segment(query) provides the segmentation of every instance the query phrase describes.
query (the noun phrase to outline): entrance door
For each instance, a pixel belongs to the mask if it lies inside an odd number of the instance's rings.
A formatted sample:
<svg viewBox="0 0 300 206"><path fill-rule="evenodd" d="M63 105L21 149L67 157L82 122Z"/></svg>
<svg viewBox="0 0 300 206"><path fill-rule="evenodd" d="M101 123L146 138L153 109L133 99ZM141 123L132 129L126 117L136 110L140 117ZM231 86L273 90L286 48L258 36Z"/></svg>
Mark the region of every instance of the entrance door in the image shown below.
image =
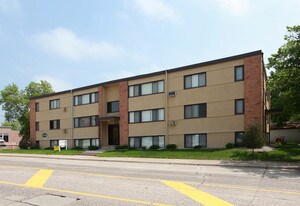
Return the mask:
<svg viewBox="0 0 300 206"><path fill-rule="evenodd" d="M108 125L108 144L111 145L117 145L121 144L119 142L119 125L117 124L113 124L115 125Z"/></svg>

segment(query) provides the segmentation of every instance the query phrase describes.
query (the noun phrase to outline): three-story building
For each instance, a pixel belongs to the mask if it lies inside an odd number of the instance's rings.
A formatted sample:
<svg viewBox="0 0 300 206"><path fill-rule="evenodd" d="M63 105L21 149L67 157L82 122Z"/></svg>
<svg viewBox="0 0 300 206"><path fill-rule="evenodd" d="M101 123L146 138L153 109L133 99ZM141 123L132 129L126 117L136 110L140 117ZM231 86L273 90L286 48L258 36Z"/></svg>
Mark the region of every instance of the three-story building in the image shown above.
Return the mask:
<svg viewBox="0 0 300 206"><path fill-rule="evenodd" d="M256 123L260 125L263 132L267 137L269 133L269 122L265 111L270 108L266 92L266 74L261 50L239 55L162 71L101 83L94 85L32 98L30 102L31 115L30 122L31 140L33 144L38 144L41 148L52 147L58 144L58 140L67 140L69 147L81 147L86 148L92 145L106 147L112 145L129 145L133 147L148 147L152 145L163 147L168 144L175 144L180 148L192 148L198 145L205 148L217 148L224 147L228 143L241 142L245 129L251 124Z"/></svg>

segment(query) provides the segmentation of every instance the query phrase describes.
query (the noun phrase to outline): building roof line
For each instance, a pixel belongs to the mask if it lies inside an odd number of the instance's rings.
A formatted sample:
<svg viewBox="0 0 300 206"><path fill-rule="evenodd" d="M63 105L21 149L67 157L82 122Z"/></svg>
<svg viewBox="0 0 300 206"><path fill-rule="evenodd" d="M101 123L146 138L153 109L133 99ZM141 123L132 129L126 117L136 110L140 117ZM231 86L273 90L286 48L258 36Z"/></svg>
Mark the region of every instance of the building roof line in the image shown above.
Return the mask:
<svg viewBox="0 0 300 206"><path fill-rule="evenodd" d="M31 97L30 99L37 99L47 97L49 97L62 94L70 93L96 87L117 83L124 81L134 80L137 79L148 77L164 74L165 72L170 73L188 69L212 65L229 61L237 60L239 59L257 55L263 55L263 52L260 50L250 52L241 54L227 57L208 61L203 62L189 65L178 67L160 71L144 74L134 76L130 77L122 78L105 82L95 84L91 85L63 91L44 95Z"/></svg>

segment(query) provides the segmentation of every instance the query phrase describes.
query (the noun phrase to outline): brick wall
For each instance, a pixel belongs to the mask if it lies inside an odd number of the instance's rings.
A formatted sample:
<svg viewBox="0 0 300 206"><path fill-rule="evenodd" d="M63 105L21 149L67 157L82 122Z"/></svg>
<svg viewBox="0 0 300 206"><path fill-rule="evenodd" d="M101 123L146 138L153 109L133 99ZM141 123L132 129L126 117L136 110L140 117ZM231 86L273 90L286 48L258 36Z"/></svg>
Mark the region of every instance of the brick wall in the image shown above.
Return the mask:
<svg viewBox="0 0 300 206"><path fill-rule="evenodd" d="M35 145L36 143L36 110L35 106L36 100L30 100L30 135L31 143Z"/></svg>
<svg viewBox="0 0 300 206"><path fill-rule="evenodd" d="M120 129L120 145L127 145L128 143L129 128L128 125L128 82L126 81L119 83L119 98L120 116L120 123L119 121Z"/></svg>
<svg viewBox="0 0 300 206"><path fill-rule="evenodd" d="M252 124L255 122L262 126L263 126L263 68L262 55L258 55L254 56L248 57L244 59L244 102L245 106L244 117L244 124L245 130Z"/></svg>
<svg viewBox="0 0 300 206"><path fill-rule="evenodd" d="M21 136L19 136L19 131L15 131L10 127L0 127L0 132L2 135L7 134L8 134L8 142L4 143L6 144L6 148L9 149L14 149L16 145L17 146L18 146L21 139Z"/></svg>

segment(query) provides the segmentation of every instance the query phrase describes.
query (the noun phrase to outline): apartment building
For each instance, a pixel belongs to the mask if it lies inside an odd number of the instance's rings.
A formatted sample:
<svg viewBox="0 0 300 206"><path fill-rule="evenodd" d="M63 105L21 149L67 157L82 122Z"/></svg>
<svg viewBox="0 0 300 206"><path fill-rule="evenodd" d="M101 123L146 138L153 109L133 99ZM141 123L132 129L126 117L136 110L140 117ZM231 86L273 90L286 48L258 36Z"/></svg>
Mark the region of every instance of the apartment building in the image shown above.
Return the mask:
<svg viewBox="0 0 300 206"><path fill-rule="evenodd" d="M133 147L148 147L152 145L163 147L168 144L175 144L180 148L192 148L198 145L205 148L222 148L229 142L233 143L242 141L243 133L248 126L255 122L260 125L264 134L269 136L269 121L266 112L269 108L269 103L266 93L266 75L263 60L263 54L260 50L252 52L201 63L166 70L97 84L38 97L31 98L30 105L30 130L32 143L37 144L42 148L57 146L59 140L67 140L68 148L81 147L86 148L91 145L106 147L116 145L129 145Z"/></svg>

